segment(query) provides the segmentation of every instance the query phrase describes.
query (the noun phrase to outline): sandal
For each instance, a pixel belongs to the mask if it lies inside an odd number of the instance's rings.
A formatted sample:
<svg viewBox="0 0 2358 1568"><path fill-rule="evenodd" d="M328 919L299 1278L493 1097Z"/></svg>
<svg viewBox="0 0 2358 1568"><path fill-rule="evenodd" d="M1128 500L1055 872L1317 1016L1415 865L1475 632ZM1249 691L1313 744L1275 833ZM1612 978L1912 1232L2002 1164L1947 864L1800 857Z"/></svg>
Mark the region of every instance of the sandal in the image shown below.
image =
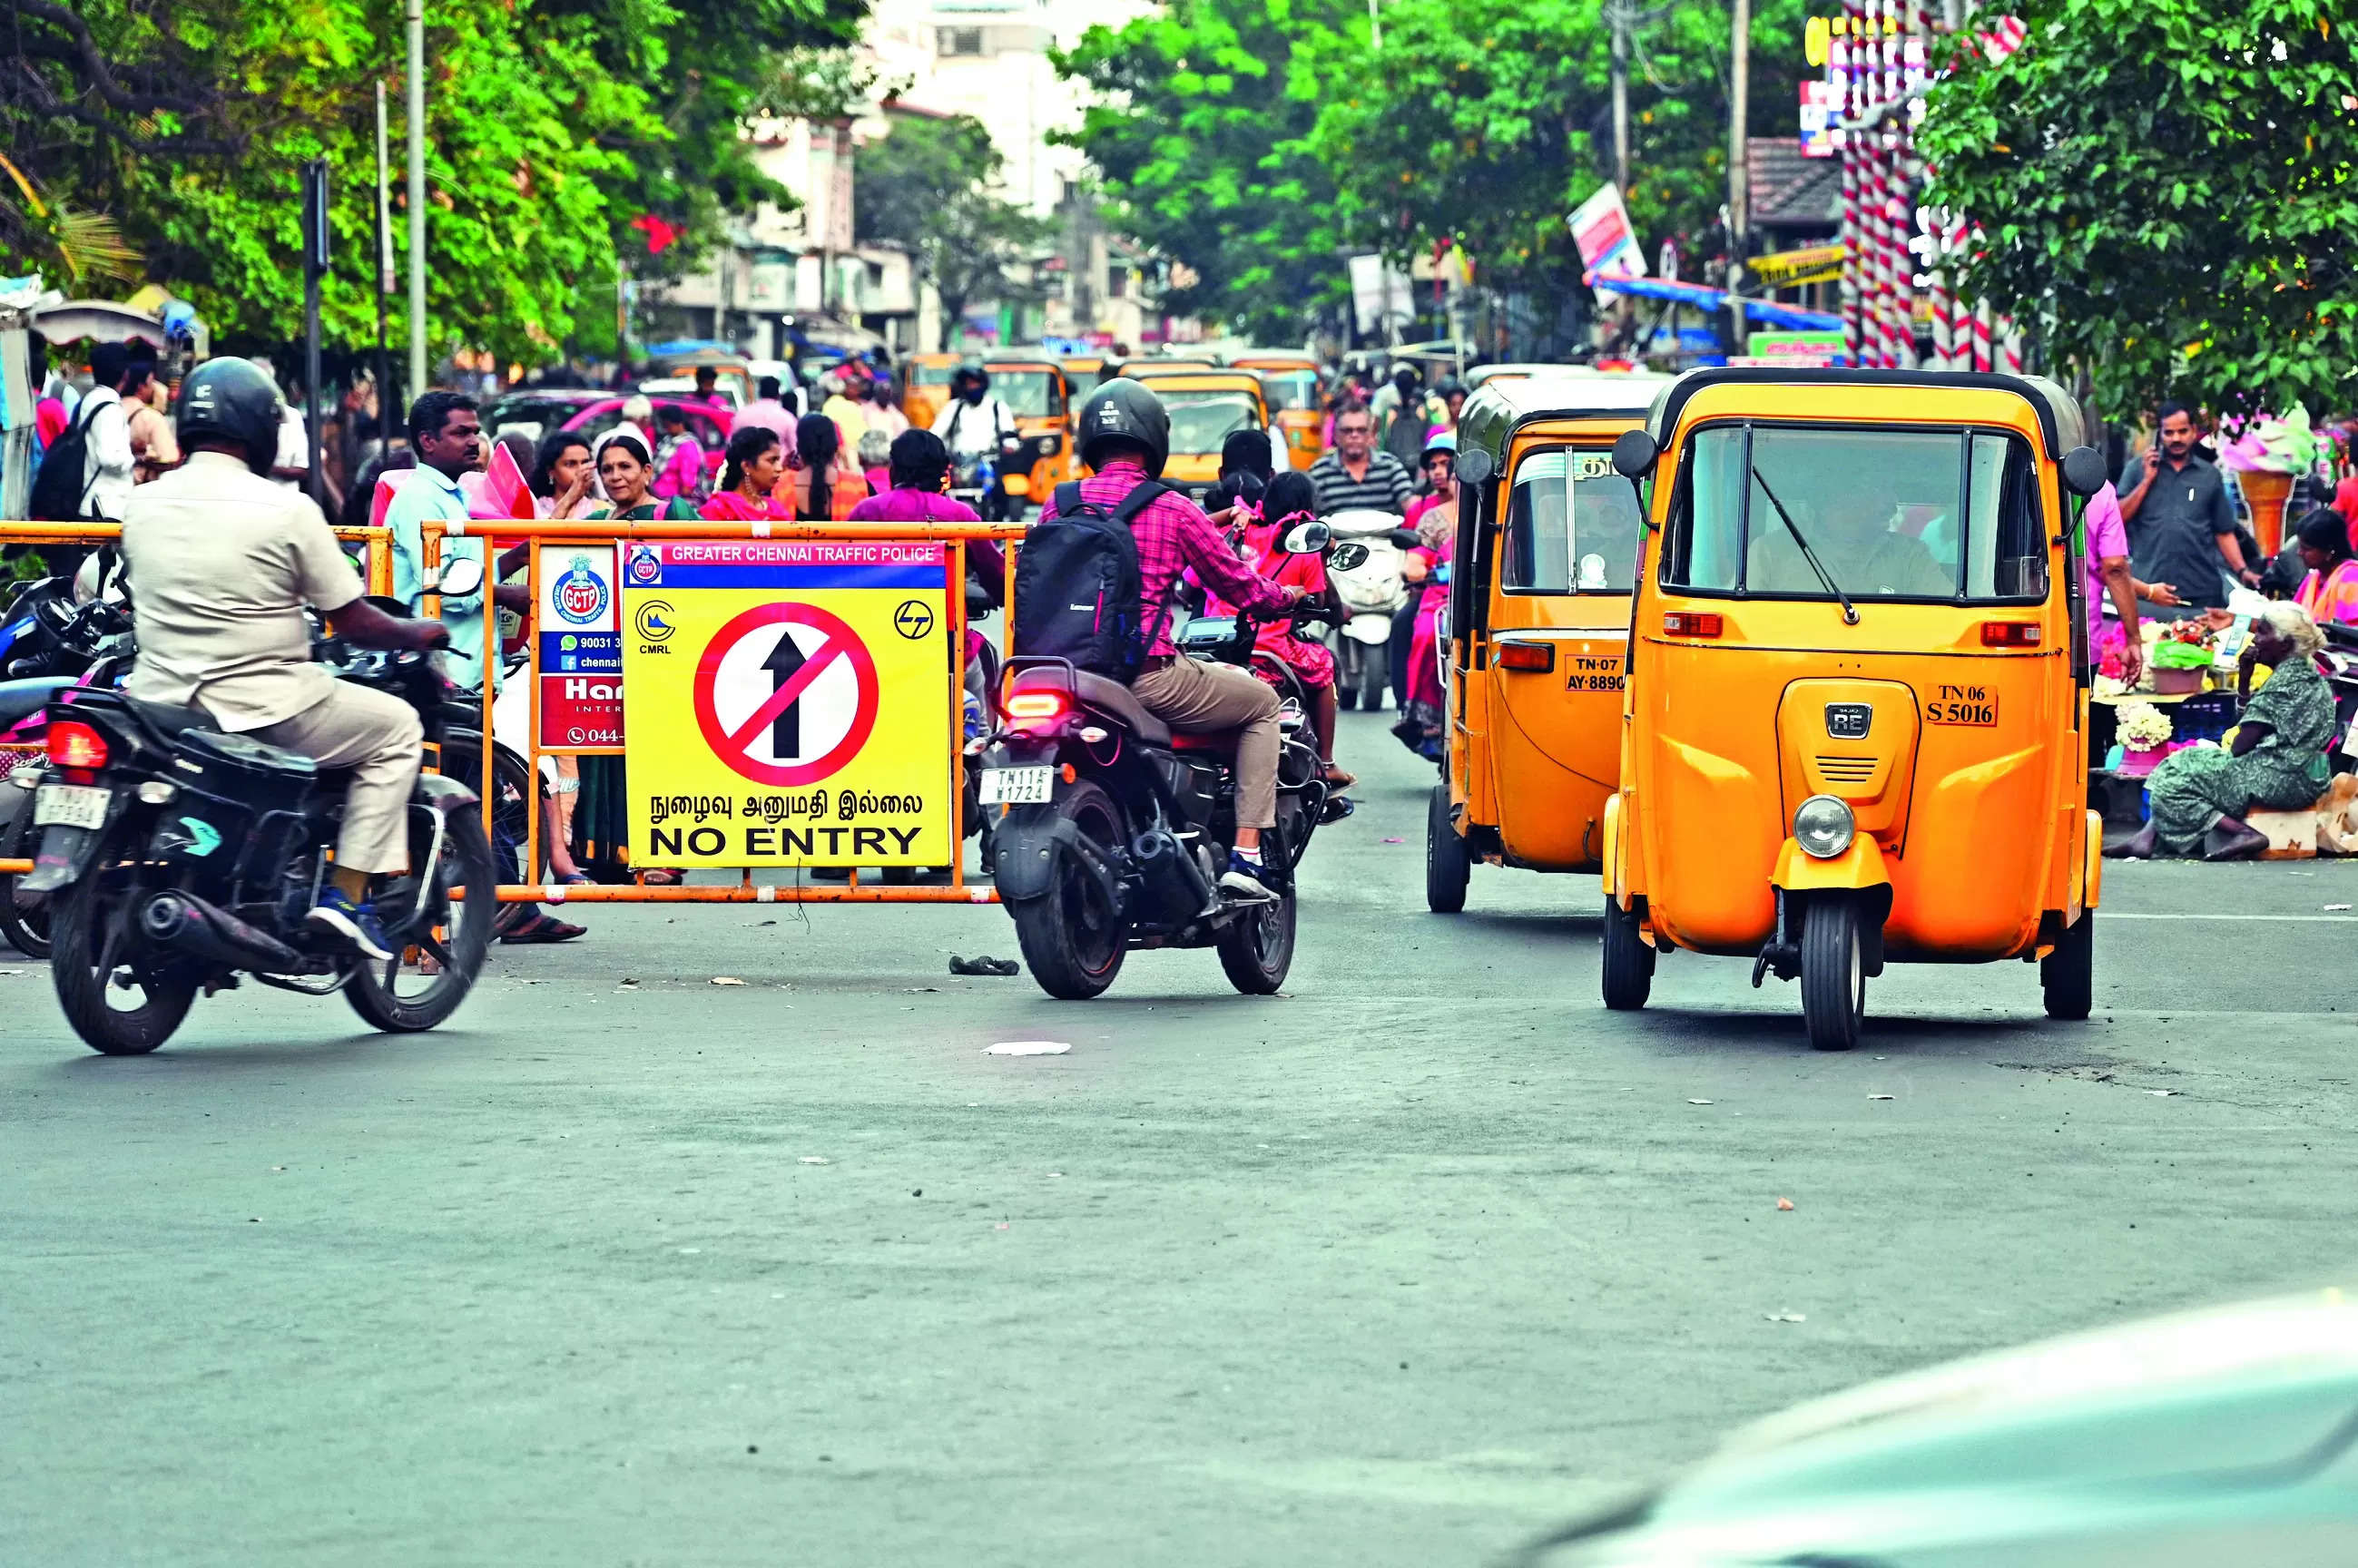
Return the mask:
<svg viewBox="0 0 2358 1568"><path fill-rule="evenodd" d="M644 871L640 876L641 885L651 887L676 887L684 884L684 873L677 869L660 868Z"/></svg>
<svg viewBox="0 0 2358 1568"><path fill-rule="evenodd" d="M1327 764L1325 771L1325 782L1335 790L1347 790L1358 782L1357 776L1332 764Z"/></svg>
<svg viewBox="0 0 2358 1568"><path fill-rule="evenodd" d="M502 939L505 943L514 945L535 945L561 943L575 939L586 934L586 927L558 920L546 914L537 914L505 935Z"/></svg>

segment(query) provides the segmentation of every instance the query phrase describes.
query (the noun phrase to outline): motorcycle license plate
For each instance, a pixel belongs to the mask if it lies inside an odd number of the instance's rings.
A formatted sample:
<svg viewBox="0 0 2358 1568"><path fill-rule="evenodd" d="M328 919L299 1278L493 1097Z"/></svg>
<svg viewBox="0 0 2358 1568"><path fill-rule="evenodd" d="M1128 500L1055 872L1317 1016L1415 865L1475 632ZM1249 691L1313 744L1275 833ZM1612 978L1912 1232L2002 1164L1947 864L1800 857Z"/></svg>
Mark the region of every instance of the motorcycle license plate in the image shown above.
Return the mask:
<svg viewBox="0 0 2358 1568"><path fill-rule="evenodd" d="M979 803L987 805L1044 804L1050 800L1055 769L1050 766L983 770L980 777Z"/></svg>
<svg viewBox="0 0 2358 1568"><path fill-rule="evenodd" d="M44 784L37 790L34 804L34 826L59 825L94 830L104 827L113 792L103 788L67 785Z"/></svg>

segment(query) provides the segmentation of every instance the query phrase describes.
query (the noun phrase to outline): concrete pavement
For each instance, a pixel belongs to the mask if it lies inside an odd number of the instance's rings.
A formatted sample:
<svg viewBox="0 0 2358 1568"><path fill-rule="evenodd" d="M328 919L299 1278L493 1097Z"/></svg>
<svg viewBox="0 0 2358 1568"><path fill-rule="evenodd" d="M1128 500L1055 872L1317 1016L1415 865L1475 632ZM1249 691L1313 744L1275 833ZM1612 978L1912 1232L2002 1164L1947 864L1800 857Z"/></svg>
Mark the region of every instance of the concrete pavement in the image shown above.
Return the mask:
<svg viewBox="0 0 2358 1568"><path fill-rule="evenodd" d="M1321 836L1307 871L1301 953L1286 998L1235 997L1208 953L1137 955L1108 998L1055 1004L1028 980L952 979L946 955L1015 951L997 909L597 909L582 945L503 952L453 1028L409 1039L364 1033L344 1006L251 989L200 1003L179 1040L151 1059L103 1060L70 1036L38 965L0 964L0 1562L70 1564L1476 1563L1583 1505L1698 1455L1731 1423L1863 1379L2066 1329L2320 1279L2348 1261L2354 1126L2345 983L2358 952L2358 865L2109 866L2093 1021L2048 1023L2031 968L1895 968L1871 987L1869 1043L1847 1057L1809 1052L1791 986L1749 990L1745 963L1671 957L1642 1015L1598 1007L1595 882L1477 868L1465 916L1422 909L1422 768L1364 716L1347 716L1342 756L1366 776L1360 815ZM1069 1041L1066 1055L998 1058L987 1044Z"/></svg>

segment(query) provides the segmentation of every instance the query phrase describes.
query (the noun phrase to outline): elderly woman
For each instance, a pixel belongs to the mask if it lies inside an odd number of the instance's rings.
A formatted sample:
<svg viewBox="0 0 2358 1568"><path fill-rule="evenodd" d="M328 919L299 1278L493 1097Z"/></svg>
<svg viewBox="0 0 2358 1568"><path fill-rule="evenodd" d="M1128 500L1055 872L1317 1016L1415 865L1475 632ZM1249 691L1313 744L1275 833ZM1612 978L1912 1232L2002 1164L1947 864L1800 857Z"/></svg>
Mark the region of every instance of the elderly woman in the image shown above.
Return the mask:
<svg viewBox="0 0 2358 1568"><path fill-rule="evenodd" d="M2151 821L2135 838L2105 853L2119 858L2147 858L2158 852L2219 860L2251 857L2267 847L2267 838L2241 819L2249 809L2292 809L2311 805L2331 779L2324 753L2335 731L2336 710L2331 693L2313 659L2323 639L2307 611L2288 601L2276 601L2255 622L2240 670L2239 689L2248 694L2255 665L2272 665L2272 674L2249 699L2229 751L2205 745L2173 752L2150 774Z"/></svg>

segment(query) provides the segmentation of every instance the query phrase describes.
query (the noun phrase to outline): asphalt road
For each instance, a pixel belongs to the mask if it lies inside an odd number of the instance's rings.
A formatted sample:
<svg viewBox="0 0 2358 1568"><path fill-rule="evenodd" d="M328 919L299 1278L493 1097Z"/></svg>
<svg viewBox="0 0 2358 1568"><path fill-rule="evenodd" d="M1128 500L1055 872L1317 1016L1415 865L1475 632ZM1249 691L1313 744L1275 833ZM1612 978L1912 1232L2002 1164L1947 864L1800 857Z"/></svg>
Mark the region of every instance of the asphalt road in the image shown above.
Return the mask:
<svg viewBox="0 0 2358 1568"><path fill-rule="evenodd" d="M578 946L503 952L455 1027L405 1040L362 1033L341 1004L247 990L213 1000L154 1058L99 1059L70 1038L37 965L0 964L0 1563L72 1564L1472 1564L1602 1497L1701 1454L1728 1424L1860 1379L2054 1332L2317 1280L2348 1260L2356 1129L2344 1001L2358 951L2358 864L2110 867L2094 1021L2046 1022L2032 968L1894 969L1870 990L1871 1040L1842 1058L1807 1050L1791 986L1750 991L1742 962L1671 957L1642 1015L1598 1007L1594 881L1478 869L1466 915L1422 910L1422 770L1368 719L1351 719L1343 755L1368 775L1362 812L1316 843L1290 995L1237 998L1209 954L1137 955L1109 998L1053 1004L1027 980L951 979L946 955L1014 951L995 908L600 909ZM990 1056L995 1041L1069 1041L1063 1056Z"/></svg>

